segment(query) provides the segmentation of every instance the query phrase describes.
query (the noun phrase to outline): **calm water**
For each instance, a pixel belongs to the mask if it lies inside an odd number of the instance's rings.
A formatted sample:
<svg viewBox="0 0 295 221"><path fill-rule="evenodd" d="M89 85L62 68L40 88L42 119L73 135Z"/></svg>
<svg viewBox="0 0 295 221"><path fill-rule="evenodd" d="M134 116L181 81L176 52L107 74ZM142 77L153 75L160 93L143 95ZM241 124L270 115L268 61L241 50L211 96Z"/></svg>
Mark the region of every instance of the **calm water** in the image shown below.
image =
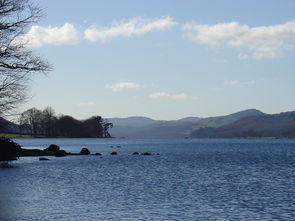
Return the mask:
<svg viewBox="0 0 295 221"><path fill-rule="evenodd" d="M13 163L17 168L0 170L0 220L120 220L245 220L295 220L295 140L201 140L140 140L118 139L15 139L26 148L44 148L53 143L57 144L67 151L79 152L82 147L86 146L93 152L100 152L104 156L69 156L62 158L49 157L51 161L40 161L36 158L32 157L23 158ZM143 156L134 156L130 154L135 151L159 153L161 155ZM118 151L118 156L112 156L108 154L113 151Z"/></svg>

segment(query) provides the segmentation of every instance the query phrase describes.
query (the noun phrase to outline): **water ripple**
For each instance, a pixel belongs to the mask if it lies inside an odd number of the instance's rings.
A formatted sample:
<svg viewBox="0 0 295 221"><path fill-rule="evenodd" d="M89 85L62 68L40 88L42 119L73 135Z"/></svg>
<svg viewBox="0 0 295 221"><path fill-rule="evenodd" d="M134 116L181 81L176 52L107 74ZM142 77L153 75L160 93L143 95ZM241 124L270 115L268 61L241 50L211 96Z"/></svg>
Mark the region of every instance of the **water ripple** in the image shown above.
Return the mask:
<svg viewBox="0 0 295 221"><path fill-rule="evenodd" d="M35 158L23 158L16 162L16 168L7 170L0 170L0 220L131 220L260 220L292 220L295 216L295 141L227 140L195 140L191 141L169 140L111 140L100 143L96 140L66 140L61 142L67 150L76 151L86 144L92 151L102 152L104 156L74 156L62 158L56 158L52 157L50 161L40 162ZM109 145L122 145L118 156L109 156ZM161 155L143 156L131 156L132 151L150 151ZM41 145L40 141L31 140L26 146ZM52 142L43 139L44 146Z"/></svg>

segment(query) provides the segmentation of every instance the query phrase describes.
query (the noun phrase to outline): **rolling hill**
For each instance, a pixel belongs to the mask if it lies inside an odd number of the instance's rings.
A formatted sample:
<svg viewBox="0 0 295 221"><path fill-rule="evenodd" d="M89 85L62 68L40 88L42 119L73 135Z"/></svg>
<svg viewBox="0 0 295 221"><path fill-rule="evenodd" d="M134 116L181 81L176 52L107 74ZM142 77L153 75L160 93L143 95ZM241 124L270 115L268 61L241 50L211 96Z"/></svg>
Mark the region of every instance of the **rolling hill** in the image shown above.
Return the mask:
<svg viewBox="0 0 295 221"><path fill-rule="evenodd" d="M110 133L115 137L136 138L180 138L189 137L192 132L193 131L203 127L218 127L229 124L235 121L244 117L251 116L256 116L265 115L261 111L253 109L243 111L224 116L212 117L207 118L189 117L178 120L171 121L167 121L155 120L149 118L143 117L117 118L113 118L107 119L114 124L114 128L110 129Z"/></svg>
<svg viewBox="0 0 295 221"><path fill-rule="evenodd" d="M203 127L196 130L192 132L191 137L194 138L222 138L245 137L290 137L295 138L295 111L292 112L288 112L277 114L266 114L254 116L250 116L244 117L229 124L223 126L217 127Z"/></svg>

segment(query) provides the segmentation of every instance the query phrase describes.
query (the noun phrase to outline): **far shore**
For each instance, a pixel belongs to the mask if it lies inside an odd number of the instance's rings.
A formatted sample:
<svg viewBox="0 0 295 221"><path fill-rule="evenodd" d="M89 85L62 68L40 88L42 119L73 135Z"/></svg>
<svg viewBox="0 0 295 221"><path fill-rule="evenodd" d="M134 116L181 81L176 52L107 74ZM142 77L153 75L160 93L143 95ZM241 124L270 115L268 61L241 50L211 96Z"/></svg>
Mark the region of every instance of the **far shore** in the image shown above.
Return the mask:
<svg viewBox="0 0 295 221"><path fill-rule="evenodd" d="M4 133L0 133L0 137L11 138L9 139L18 138L28 138L33 139L31 138L36 138L40 139L41 138L46 138L44 139L49 138L102 138L100 137L70 137L54 136L47 136L39 135L33 136L35 135L21 134ZM105 137L108 138L116 138L114 137Z"/></svg>
<svg viewBox="0 0 295 221"><path fill-rule="evenodd" d="M5 133L0 133L0 137L4 137L12 139L17 138L25 138L32 139L36 138L38 139L42 138L46 139L53 138L96 138L94 137L52 137L39 135L35 136L33 135L19 134ZM291 137L208 137L210 138L206 137L202 138L202 137L199 138L185 137L182 139L295 139ZM126 137L118 138L120 137L107 137L110 138L115 138L122 139ZM154 138L157 139L174 139L172 138ZM146 138L149 139L154 139L152 138ZM96 137L99 138L101 137ZM180 137L179 139L181 139Z"/></svg>

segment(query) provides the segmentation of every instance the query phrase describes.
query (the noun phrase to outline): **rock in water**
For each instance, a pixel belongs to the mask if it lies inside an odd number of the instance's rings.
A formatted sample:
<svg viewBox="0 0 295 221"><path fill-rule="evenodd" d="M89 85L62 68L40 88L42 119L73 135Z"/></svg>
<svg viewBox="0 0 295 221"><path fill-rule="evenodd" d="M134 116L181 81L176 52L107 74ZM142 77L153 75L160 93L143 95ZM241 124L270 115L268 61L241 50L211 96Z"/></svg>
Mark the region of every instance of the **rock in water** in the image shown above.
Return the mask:
<svg viewBox="0 0 295 221"><path fill-rule="evenodd" d="M40 157L39 160L42 161L49 161L50 159L44 157Z"/></svg>
<svg viewBox="0 0 295 221"><path fill-rule="evenodd" d="M67 155L65 150L60 150L56 152L55 155L57 157L63 157Z"/></svg>
<svg viewBox="0 0 295 221"><path fill-rule="evenodd" d="M83 155L89 155L90 153L90 151L86 148L85 147L81 149L80 154Z"/></svg>
<svg viewBox="0 0 295 221"><path fill-rule="evenodd" d="M44 149L44 151L47 151L56 152L60 150L60 147L58 145L52 144L50 146Z"/></svg>
<svg viewBox="0 0 295 221"><path fill-rule="evenodd" d="M145 153L141 153L141 155L153 155L149 152L143 152Z"/></svg>

